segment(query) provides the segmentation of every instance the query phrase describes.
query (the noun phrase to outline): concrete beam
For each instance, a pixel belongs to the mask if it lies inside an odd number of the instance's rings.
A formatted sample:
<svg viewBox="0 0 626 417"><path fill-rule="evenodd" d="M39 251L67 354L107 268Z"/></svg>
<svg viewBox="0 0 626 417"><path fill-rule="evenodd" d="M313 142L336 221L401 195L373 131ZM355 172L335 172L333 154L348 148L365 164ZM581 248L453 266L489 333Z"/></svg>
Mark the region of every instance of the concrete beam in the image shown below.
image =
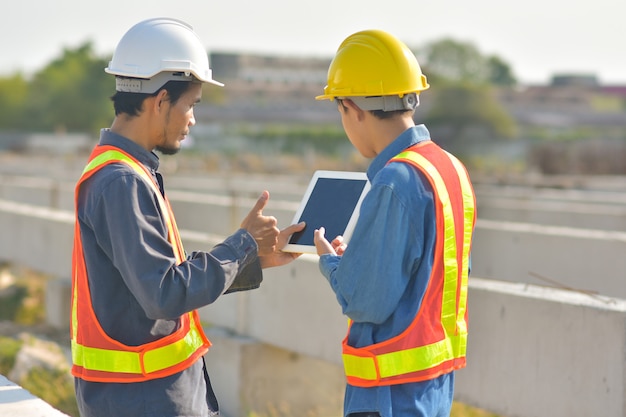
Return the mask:
<svg viewBox="0 0 626 417"><path fill-rule="evenodd" d="M342 367L332 363L271 345L262 343L257 340L232 334L223 329L212 327L207 330L207 334L213 345L205 356L210 377L215 381L214 388L220 407L220 413L228 417L235 417L253 415L265 416L288 415L298 415L314 417L341 417L343 409L343 395L345 387L345 379Z"/></svg>
<svg viewBox="0 0 626 417"><path fill-rule="evenodd" d="M527 223L502 222L478 219L472 249L472 272L474 276L562 288L574 289L585 292L621 298L626 298L626 287L624 283L624 272L626 268L626 232L581 229L540 225Z"/></svg>
<svg viewBox="0 0 626 417"><path fill-rule="evenodd" d="M470 335L467 368L458 373L457 393L459 400L502 414L529 417L584 415L626 416L624 401L626 350L626 300L572 291L555 290L526 283L515 283L475 278L489 265L494 278L520 279L514 273L531 270L551 276L560 270L567 278L581 273L597 278L573 284L603 282L620 283L624 280L611 280L625 269L622 245L626 240L620 232L589 231L480 220L477 226L469 293ZM317 269L316 257L303 256L290 265L266 271L264 285L257 291L225 296L201 311L203 321L261 344L340 366L340 343L346 328L346 322L330 288ZM69 278L74 215L68 212L0 200L0 252L4 260L15 262L54 276ZM212 247L221 237L186 230L182 232L187 250ZM59 323L66 319L67 311L58 312ZM69 285L57 287L59 294L69 290ZM556 270L541 270L540 265ZM290 357L278 354L273 357Z"/></svg>
<svg viewBox="0 0 626 417"><path fill-rule="evenodd" d="M0 374L0 415L4 417L68 417L67 415L59 411L21 387L13 383Z"/></svg>
<svg viewBox="0 0 626 417"><path fill-rule="evenodd" d="M574 292L472 278L470 282L469 305L468 367L457 373L456 396L458 400L507 416L542 417L597 416L626 416L626 301L605 297L592 297Z"/></svg>

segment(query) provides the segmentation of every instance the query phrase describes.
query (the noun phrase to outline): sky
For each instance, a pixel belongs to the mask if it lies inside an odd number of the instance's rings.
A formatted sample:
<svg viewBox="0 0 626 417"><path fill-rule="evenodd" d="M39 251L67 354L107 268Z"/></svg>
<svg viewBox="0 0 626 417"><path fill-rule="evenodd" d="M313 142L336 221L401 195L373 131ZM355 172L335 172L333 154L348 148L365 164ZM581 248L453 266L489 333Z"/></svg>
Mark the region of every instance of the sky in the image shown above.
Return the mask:
<svg viewBox="0 0 626 417"><path fill-rule="evenodd" d="M498 0L317 0L304 2L297 0L123 0L33 0L6 2L2 8L3 21L0 27L0 75L4 76L19 72L30 75L61 55L64 48L76 48L89 40L99 55L110 56L121 37L132 25L147 18L167 16L183 20L191 24L209 51L252 53L299 56L332 57L340 43L349 35L363 29L382 29L394 34L413 49L446 38L474 45L482 55L496 55L509 65L517 79L523 84L548 84L553 74L595 74L602 84L626 84L625 22L626 0L597 0L590 2L577 2L570 0L527 0L521 3Z"/></svg>

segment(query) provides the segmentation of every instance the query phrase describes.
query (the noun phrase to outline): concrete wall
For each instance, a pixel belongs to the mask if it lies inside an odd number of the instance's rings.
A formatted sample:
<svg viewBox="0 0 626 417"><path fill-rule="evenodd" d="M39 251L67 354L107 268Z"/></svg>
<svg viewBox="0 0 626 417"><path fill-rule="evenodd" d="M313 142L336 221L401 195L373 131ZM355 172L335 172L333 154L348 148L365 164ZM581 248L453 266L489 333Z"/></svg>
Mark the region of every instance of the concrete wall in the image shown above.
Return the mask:
<svg viewBox="0 0 626 417"><path fill-rule="evenodd" d="M583 229L540 225L529 223L505 222L479 219L477 223L472 250L472 273L477 276L516 282L528 283L553 287L573 289L580 291L617 297L626 298L626 286L624 282L626 267L626 232Z"/></svg>
<svg viewBox="0 0 626 417"><path fill-rule="evenodd" d="M626 231L626 189L624 184L609 182L608 190L598 189L567 189L513 186L500 186L478 185L476 189L479 218L501 221L529 223L552 226L572 227L586 229L596 229L614 231Z"/></svg>
<svg viewBox="0 0 626 417"><path fill-rule="evenodd" d="M36 397L26 390L6 379L4 376L0 375L0 415L3 417L67 417L67 415L55 409L40 399Z"/></svg>
<svg viewBox="0 0 626 417"><path fill-rule="evenodd" d="M618 290L624 257L619 254L625 239L620 233L544 227L530 224L479 220L474 243L469 297L470 333L467 369L458 372L456 399L511 417L555 417L577 415L626 416L624 393L626 389L626 300L605 296ZM340 362L340 341L346 329L346 322L328 285L317 270L316 257L305 255L285 267L266 270L263 287L253 292L228 295L200 310L214 345L206 357L226 417L244 416L251 411L277 416L300 414L323 416L340 415L343 378ZM73 222L72 212L0 200L0 259L25 265L60 278L51 283L48 294L48 310L50 321L60 326L66 325L69 314L69 277ZM208 249L221 240L224 230L232 230L255 201L254 197L237 198L238 207L231 207L232 200L206 196L206 201L194 201L193 196L171 192L186 249ZM506 282L529 276L529 270L567 282L575 276L593 276L594 280L570 281L576 288L589 283L604 282L600 295L540 287L526 281L522 283ZM293 202L273 200L271 213L288 222L294 210ZM211 217L219 217L222 222L210 223Z"/></svg>
<svg viewBox="0 0 626 417"><path fill-rule="evenodd" d="M580 416L626 416L626 301L603 297L592 297L582 294L533 286L472 278L470 282L469 301L469 317L468 366L457 373L456 398L461 401L479 406L508 417Z"/></svg>

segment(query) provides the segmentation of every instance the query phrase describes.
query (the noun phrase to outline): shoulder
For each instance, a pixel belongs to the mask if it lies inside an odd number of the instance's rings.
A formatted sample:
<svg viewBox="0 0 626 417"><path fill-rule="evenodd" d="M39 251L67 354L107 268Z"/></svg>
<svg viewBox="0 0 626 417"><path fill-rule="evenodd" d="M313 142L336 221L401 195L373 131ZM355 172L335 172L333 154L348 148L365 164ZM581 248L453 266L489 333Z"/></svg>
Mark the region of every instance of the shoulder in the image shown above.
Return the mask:
<svg viewBox="0 0 626 417"><path fill-rule="evenodd" d="M372 180L372 188L387 188L400 199L406 202L418 200L428 199L432 200L432 187L423 173L417 168L407 163L399 162L392 162L385 165Z"/></svg>
<svg viewBox="0 0 626 417"><path fill-rule="evenodd" d="M132 168L125 164L121 163L111 163L102 167L89 178L82 183L78 192L79 201L86 202L96 203L104 196L115 196L116 199L120 199L129 194L128 190L140 190L144 189L151 192L148 186L145 182Z"/></svg>

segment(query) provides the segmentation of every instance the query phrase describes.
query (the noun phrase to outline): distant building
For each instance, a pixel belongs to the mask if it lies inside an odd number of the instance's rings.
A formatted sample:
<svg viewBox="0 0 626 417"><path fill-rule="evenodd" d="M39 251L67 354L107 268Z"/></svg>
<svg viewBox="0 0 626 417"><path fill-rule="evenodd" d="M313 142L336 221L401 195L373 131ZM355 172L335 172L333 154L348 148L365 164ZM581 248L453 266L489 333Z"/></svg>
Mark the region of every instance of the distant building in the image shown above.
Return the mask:
<svg viewBox="0 0 626 417"><path fill-rule="evenodd" d="M210 57L214 78L225 83L226 87L218 92L220 100L208 98L198 110L196 116L200 120L210 122L218 121L308 123L338 123L336 107L326 102L317 102L314 97L321 94L326 83L328 67L332 58L297 57L293 56L271 56L218 52L212 52ZM584 126L626 127L626 86L602 86L595 74L554 74L549 85L533 85L515 88L496 88L497 99L521 125L555 128L573 128ZM420 109L421 115L427 112L431 101L425 100ZM434 84L428 94L435 94L438 87Z"/></svg>
<svg viewBox="0 0 626 417"><path fill-rule="evenodd" d="M573 128L585 126L590 127L626 128L626 86L602 86L596 76L592 74L558 74L553 76L550 85L534 85L518 88L498 90L498 99L502 104L520 124L553 128Z"/></svg>
<svg viewBox="0 0 626 417"><path fill-rule="evenodd" d="M222 120L294 122L328 122L336 119L336 108L315 100L315 96L321 94L326 83L328 67L331 59L284 56L269 56L218 52L214 52L209 55L214 78L224 83L226 87L220 92L219 100L208 100L198 109L196 117L209 122Z"/></svg>
<svg viewBox="0 0 626 417"><path fill-rule="evenodd" d="M598 87L600 84L596 76L592 74L555 74L552 78L551 82L551 86L559 87L562 86L570 86L593 87Z"/></svg>
<svg viewBox="0 0 626 417"><path fill-rule="evenodd" d="M275 86L292 85L296 87L308 85L318 86L325 83L330 59L294 57L284 56L269 56L229 53L211 53L211 63L214 75L216 79L243 81L247 83L266 86L270 88Z"/></svg>

